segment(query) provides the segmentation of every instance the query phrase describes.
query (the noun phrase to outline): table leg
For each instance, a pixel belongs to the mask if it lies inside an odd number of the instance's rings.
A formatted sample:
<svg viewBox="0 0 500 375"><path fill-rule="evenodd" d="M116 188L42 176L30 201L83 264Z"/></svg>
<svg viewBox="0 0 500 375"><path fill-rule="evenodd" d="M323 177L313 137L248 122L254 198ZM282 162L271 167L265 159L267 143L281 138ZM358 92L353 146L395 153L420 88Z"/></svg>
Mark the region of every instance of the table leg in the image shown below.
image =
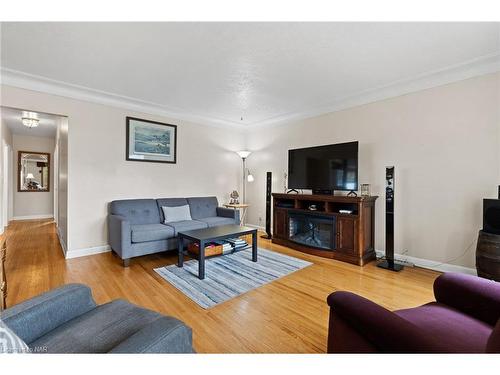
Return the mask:
<svg viewBox="0 0 500 375"><path fill-rule="evenodd" d="M257 262L257 231L254 231L252 234L252 260L253 262Z"/></svg>
<svg viewBox="0 0 500 375"><path fill-rule="evenodd" d="M205 278L205 243L204 241L200 241L199 244L199 256L198 260L199 264L199 273L198 278L202 280Z"/></svg>
<svg viewBox="0 0 500 375"><path fill-rule="evenodd" d="M182 236L178 236L178 267L183 267L183 238Z"/></svg>

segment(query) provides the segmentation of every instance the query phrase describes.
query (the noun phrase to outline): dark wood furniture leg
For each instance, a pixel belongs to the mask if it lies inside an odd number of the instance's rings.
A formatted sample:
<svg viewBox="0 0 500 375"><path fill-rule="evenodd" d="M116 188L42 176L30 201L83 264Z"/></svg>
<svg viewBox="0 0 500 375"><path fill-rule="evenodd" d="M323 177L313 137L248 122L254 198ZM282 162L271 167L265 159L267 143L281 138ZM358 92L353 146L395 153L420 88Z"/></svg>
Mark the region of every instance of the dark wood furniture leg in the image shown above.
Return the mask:
<svg viewBox="0 0 500 375"><path fill-rule="evenodd" d="M7 248L6 240L4 239L0 245L0 311L6 310L7 286L7 281L5 271L5 262L6 258Z"/></svg>
<svg viewBox="0 0 500 375"><path fill-rule="evenodd" d="M179 267L183 267L183 246L183 237L180 235L178 235L178 262L177 266Z"/></svg>
<svg viewBox="0 0 500 375"><path fill-rule="evenodd" d="M257 231L256 231L252 233L252 260L253 262L257 262Z"/></svg>
<svg viewBox="0 0 500 375"><path fill-rule="evenodd" d="M126 258L128 259L124 259L122 260L123 264L123 267L129 267L130 262L130 258Z"/></svg>
<svg viewBox="0 0 500 375"><path fill-rule="evenodd" d="M205 277L205 241L200 241L199 244L199 256L198 260L199 264L199 276L198 274L199 279L203 280Z"/></svg>

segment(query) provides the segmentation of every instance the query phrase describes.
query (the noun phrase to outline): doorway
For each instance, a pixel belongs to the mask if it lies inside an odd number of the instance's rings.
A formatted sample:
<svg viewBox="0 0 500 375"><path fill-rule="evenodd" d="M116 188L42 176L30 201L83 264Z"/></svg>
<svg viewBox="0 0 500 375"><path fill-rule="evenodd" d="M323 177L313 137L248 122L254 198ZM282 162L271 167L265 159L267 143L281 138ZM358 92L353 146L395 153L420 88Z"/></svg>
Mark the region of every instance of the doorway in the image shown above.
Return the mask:
<svg viewBox="0 0 500 375"><path fill-rule="evenodd" d="M67 191L67 180L61 181L60 172L62 164L67 170L67 130L68 118L63 116L25 109L21 109L1 106L1 141L0 164L2 168L0 188L2 189L0 214L1 228L5 228L10 221L26 220L50 222L55 221L62 248L64 253L66 248L67 222L62 222L60 212L67 209L67 194L61 197L61 183L65 184L63 191ZM61 150L66 150L62 157ZM66 214L63 220L67 220Z"/></svg>

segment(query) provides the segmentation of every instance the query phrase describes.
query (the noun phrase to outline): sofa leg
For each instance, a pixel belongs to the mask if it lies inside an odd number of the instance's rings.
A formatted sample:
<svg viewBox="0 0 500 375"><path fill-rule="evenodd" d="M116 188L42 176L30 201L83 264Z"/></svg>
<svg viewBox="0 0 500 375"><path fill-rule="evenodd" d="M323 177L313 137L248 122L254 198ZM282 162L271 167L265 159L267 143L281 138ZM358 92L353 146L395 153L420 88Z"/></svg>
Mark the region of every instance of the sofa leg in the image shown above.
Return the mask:
<svg viewBox="0 0 500 375"><path fill-rule="evenodd" d="M128 259L123 259L123 267L129 267L130 262L130 258L126 258Z"/></svg>

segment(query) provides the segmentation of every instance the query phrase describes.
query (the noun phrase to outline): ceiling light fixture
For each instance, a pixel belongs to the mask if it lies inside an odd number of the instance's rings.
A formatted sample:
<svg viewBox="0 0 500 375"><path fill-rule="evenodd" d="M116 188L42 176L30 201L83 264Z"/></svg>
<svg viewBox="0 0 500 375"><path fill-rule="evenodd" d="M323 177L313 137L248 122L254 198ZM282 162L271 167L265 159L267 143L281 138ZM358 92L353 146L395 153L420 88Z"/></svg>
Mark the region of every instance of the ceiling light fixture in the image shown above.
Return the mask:
<svg viewBox="0 0 500 375"><path fill-rule="evenodd" d="M39 124L39 119L28 117L23 117L22 120L23 125L29 128L33 128L38 126Z"/></svg>

